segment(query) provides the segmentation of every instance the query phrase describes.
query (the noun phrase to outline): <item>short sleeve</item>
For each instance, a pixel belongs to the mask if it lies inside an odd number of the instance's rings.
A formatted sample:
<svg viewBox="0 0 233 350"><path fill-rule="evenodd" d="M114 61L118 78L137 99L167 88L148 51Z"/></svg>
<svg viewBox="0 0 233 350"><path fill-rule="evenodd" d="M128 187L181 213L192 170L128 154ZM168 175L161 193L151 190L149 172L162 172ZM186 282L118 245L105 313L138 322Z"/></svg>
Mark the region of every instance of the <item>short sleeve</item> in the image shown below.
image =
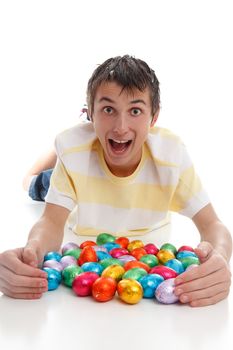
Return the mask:
<svg viewBox="0 0 233 350"><path fill-rule="evenodd" d="M185 147L182 143L181 148L181 159L179 169L179 179L172 198L170 205L170 210L174 211L191 218L210 202L209 198L206 192L203 187L200 179L196 172L193 164Z"/></svg>

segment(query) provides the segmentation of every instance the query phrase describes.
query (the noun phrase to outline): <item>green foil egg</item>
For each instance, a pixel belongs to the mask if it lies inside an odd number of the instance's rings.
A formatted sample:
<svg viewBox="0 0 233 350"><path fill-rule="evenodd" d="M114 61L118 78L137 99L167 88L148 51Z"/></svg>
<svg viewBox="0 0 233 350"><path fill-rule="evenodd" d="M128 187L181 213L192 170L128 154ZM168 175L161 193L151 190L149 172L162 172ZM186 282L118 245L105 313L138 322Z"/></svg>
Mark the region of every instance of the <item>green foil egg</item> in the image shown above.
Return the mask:
<svg viewBox="0 0 233 350"><path fill-rule="evenodd" d="M151 254L147 254L143 256L140 259L140 261L146 264L150 267L153 267L158 265L159 263L158 259L155 255Z"/></svg>
<svg viewBox="0 0 233 350"><path fill-rule="evenodd" d="M123 276L122 275L122 279L130 279L137 280L137 281L142 277L148 274L147 273L143 268L132 268L125 272Z"/></svg>
<svg viewBox="0 0 233 350"><path fill-rule="evenodd" d="M72 256L76 258L77 259L79 259L80 255L82 250L80 248L76 248L76 249L69 250L64 253L63 256Z"/></svg>
<svg viewBox="0 0 233 350"><path fill-rule="evenodd" d="M68 265L62 272L62 276L64 284L69 287L72 287L72 285L74 278L78 275L83 272L82 268L80 266Z"/></svg>
<svg viewBox="0 0 233 350"><path fill-rule="evenodd" d="M122 262L119 260L115 258L108 258L104 259L99 262L100 264L104 269L108 267L109 266L114 265L118 265L123 266L123 262Z"/></svg>
<svg viewBox="0 0 233 350"><path fill-rule="evenodd" d="M176 247L172 244L170 243L164 243L160 248L160 250L166 250L171 251L175 256L177 252L177 251Z"/></svg>
<svg viewBox="0 0 233 350"><path fill-rule="evenodd" d="M97 245L102 245L109 242L115 242L116 237L113 236L113 235L106 233L102 233L98 235L96 241Z"/></svg>
<svg viewBox="0 0 233 350"><path fill-rule="evenodd" d="M200 263L199 258L197 257L192 256L188 256L186 257L178 260L182 261L181 262L185 270L188 266L189 266L193 264L199 265Z"/></svg>

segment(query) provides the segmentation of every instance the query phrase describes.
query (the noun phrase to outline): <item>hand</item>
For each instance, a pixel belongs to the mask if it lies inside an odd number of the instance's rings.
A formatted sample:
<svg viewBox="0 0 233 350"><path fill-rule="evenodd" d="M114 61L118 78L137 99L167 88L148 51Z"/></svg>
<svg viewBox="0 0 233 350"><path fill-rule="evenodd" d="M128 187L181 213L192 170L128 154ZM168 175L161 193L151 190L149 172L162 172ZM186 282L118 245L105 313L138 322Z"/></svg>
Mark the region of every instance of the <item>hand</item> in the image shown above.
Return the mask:
<svg viewBox="0 0 233 350"><path fill-rule="evenodd" d="M187 303L191 306L196 307L211 305L216 303L227 297L229 293L231 281L231 275L229 265L223 256L215 250L211 243L202 241L195 250L195 252L200 259L201 265L189 271L183 273L175 279L175 293L179 298L181 303Z"/></svg>
<svg viewBox="0 0 233 350"><path fill-rule="evenodd" d="M39 262L40 258L36 250L33 246L27 246L24 248L18 248L13 250L9 250L4 252L0 254L0 290L6 295L13 298L26 299L37 299L42 296L43 292L47 291L48 287L47 282L47 274L41 270L37 267Z"/></svg>

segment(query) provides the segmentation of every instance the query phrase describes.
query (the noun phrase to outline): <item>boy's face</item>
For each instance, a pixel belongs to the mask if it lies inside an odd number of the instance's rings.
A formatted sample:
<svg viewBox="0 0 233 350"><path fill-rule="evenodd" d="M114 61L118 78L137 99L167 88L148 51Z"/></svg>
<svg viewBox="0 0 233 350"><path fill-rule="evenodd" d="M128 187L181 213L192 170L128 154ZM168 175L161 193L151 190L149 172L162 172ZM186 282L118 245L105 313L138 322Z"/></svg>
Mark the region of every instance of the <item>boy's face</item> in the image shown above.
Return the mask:
<svg viewBox="0 0 233 350"><path fill-rule="evenodd" d="M105 160L110 170L114 175L123 177L131 175L137 167L141 159L142 153L142 147L146 139L151 126L153 126L158 116L158 112L154 117L151 113L151 102L148 88L142 92L135 89L132 94L126 90L122 90L121 86L114 82L107 82L100 85L96 92L92 117L93 125L97 136L103 148Z"/></svg>

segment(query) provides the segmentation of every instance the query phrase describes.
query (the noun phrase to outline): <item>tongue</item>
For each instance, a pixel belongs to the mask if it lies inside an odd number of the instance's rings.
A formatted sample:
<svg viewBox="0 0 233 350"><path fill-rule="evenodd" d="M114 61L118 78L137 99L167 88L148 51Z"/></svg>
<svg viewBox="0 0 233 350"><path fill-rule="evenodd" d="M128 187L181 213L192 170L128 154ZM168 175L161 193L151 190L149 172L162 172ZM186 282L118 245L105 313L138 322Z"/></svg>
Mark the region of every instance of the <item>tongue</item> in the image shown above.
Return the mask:
<svg viewBox="0 0 233 350"><path fill-rule="evenodd" d="M112 140L111 144L114 150L117 151L122 151L126 149L128 145L128 143L118 143Z"/></svg>

